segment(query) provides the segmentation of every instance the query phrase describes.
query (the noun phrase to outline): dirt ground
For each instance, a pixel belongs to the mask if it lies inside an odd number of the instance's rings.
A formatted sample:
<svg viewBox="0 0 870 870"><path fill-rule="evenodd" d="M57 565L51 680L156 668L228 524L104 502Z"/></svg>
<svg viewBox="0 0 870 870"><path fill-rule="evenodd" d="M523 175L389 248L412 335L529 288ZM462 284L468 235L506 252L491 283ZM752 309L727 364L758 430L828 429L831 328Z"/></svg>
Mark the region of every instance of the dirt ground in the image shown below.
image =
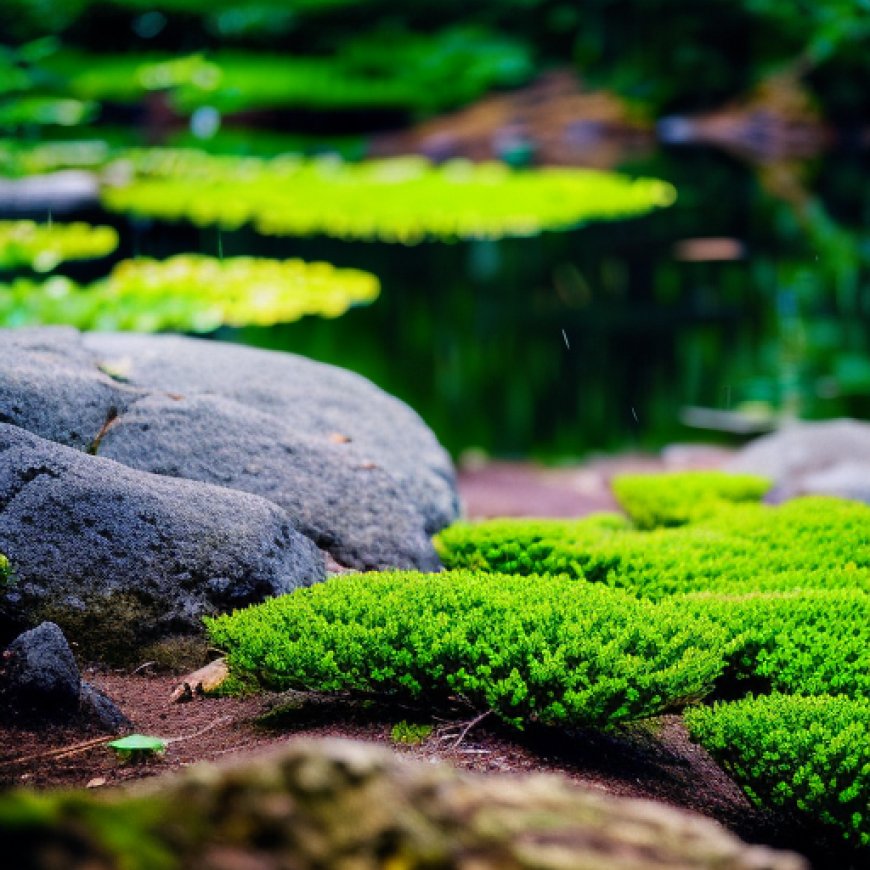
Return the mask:
<svg viewBox="0 0 870 870"><path fill-rule="evenodd" d="M259 694L242 698L196 698L186 702L172 702L171 695L179 680L174 676L99 672L84 675L117 702L137 733L159 736L169 744L165 753L139 765L120 761L98 733L79 728L61 727L33 730L22 727L0 729L0 784L10 786L107 788L202 761L270 749L296 737L343 737L388 745L398 753L429 761L442 760L458 767L479 772L558 772L582 786L614 794L655 799L710 815L749 839L767 842L775 837L775 821L753 809L742 793L702 749L689 741L679 716L667 715L643 727L637 726L607 737L596 733L568 734L542 729L526 733L515 732L487 717L463 734L471 719L438 720L417 711L389 709L301 695ZM397 744L391 737L392 726L402 721L433 726L433 732L419 745Z"/></svg>

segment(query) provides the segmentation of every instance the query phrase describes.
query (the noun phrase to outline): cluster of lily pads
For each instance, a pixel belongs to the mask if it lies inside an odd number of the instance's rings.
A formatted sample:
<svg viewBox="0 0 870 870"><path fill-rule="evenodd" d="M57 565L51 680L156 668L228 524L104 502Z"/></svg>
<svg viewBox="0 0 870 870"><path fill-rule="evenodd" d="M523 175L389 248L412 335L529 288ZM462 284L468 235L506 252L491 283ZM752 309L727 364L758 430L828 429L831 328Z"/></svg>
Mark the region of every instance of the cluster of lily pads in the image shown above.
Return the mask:
<svg viewBox="0 0 870 870"><path fill-rule="evenodd" d="M15 327L42 324L67 324L83 329L151 331L166 330L209 332L221 326L264 325L294 321L306 315L339 316L352 305L368 304L378 297L379 283L372 274L358 270L336 268L327 263L309 263L294 259L281 261L246 257L219 259L198 255L180 255L161 261L144 258L120 262L108 277L85 287L59 275L41 283L22 278L0 288L0 325Z"/></svg>
<svg viewBox="0 0 870 870"><path fill-rule="evenodd" d="M676 196L673 186L664 181L576 168L512 169L500 163L475 163L456 159L437 166L419 156L349 163L333 156L310 159L288 154L270 160L209 155L193 149L149 149L128 151L124 163L129 180L103 189L103 203L111 210L171 220L188 220L198 225L216 224L230 230L251 222L261 234L302 236L322 233L333 237L414 244L429 239L445 240L534 236L546 230L565 230L594 219L626 218L671 204Z"/></svg>
<svg viewBox="0 0 870 870"><path fill-rule="evenodd" d="M40 224L30 220L0 221L0 269L26 268L38 272L48 272L64 261L97 258L109 255L116 250L119 240L116 230L107 226L94 226L81 222L65 224Z"/></svg>
<svg viewBox="0 0 870 870"><path fill-rule="evenodd" d="M82 101L138 102L150 91L167 91L177 111L188 112L205 105L223 112L267 108L338 109L360 107L392 108L404 111L429 112L470 101L494 86L516 85L530 77L532 66L527 48L516 41L474 28L453 27L430 35L387 30L362 34L341 43L340 49L327 55L293 55L229 51L184 55L156 54L93 55L67 49L54 55L43 66L64 82L70 95Z"/></svg>

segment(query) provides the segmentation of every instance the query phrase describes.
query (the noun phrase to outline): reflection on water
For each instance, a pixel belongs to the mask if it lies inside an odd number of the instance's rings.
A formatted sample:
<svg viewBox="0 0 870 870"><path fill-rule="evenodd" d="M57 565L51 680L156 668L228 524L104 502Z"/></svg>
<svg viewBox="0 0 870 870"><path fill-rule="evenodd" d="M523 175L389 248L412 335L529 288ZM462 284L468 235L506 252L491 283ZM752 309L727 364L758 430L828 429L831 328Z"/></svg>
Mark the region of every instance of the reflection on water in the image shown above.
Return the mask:
<svg viewBox="0 0 870 870"><path fill-rule="evenodd" d="M870 415L870 355L868 349L870 247L866 152L841 152L811 163L768 162L757 169L721 151L702 147L672 147L625 159L619 169L672 181L680 192L676 206L638 219L589 225L574 231L498 242L426 243L411 247L325 239L264 238L247 229L233 232L111 218L123 235L118 257L195 251L220 256L249 255L320 260L374 272L382 281L380 300L333 320L310 318L285 326L221 331L220 338L293 351L358 371L414 406L455 454L473 446L501 455L575 456L590 451L629 446L653 447L676 439L761 431L790 416ZM88 266L72 266L66 271L77 279L88 280ZM76 215L104 223L104 213Z"/></svg>
<svg viewBox="0 0 870 870"><path fill-rule="evenodd" d="M289 240L255 240L247 233L223 239L227 252L255 244L259 253L313 257L369 269L382 277L383 295L377 304L329 322L311 320L266 330L245 329L226 337L263 346L291 350L357 370L414 405L454 453L474 445L498 454L568 456L620 446L647 446L729 430L760 431L786 416L870 415L870 355L868 351L868 239L865 219L870 208L860 156L837 155L816 166L806 185L791 172L791 190L802 190L799 200L772 185L770 175L788 170L771 166L761 175L719 153L700 149L673 149L628 168L671 180L681 193L675 208L632 221L589 226L571 233L530 239L407 248ZM714 427L712 432L686 427L682 421ZM198 241L207 248L215 242L207 232Z"/></svg>

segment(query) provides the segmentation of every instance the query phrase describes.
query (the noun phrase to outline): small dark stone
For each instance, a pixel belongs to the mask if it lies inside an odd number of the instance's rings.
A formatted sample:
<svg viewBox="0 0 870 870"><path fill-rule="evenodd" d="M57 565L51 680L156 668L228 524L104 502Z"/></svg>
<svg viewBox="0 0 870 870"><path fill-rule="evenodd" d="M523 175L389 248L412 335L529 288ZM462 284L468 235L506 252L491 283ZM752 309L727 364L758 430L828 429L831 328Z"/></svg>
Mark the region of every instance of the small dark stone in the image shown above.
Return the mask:
<svg viewBox="0 0 870 870"><path fill-rule="evenodd" d="M10 644L3 654L2 669L0 673L0 692L6 702L3 706L8 713L26 716L34 715L41 718L66 719L78 711L81 686L80 674L71 650L60 628L55 623L45 622L35 628L23 633Z"/></svg>
<svg viewBox="0 0 870 870"><path fill-rule="evenodd" d="M98 689L87 682L82 680L80 699L80 715L109 733L116 733L130 728L132 723L121 711L112 699Z"/></svg>

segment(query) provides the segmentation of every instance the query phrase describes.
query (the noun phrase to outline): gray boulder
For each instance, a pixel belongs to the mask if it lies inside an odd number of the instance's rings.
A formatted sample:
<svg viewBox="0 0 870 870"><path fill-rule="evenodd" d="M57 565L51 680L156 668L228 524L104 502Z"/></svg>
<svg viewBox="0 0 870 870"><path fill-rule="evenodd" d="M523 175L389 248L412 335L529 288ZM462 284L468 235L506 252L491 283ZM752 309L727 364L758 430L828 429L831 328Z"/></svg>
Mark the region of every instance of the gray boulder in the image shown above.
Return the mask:
<svg viewBox="0 0 870 870"><path fill-rule="evenodd" d="M822 422L795 423L750 443L723 467L728 471L763 475L772 480L774 485L768 497L768 501L780 501L804 494L824 494L870 502L870 424L850 419L840 419Z"/></svg>
<svg viewBox="0 0 870 870"><path fill-rule="evenodd" d="M398 567L434 570L439 566L420 516L395 478L369 459L355 442L331 442L327 437L299 434L276 417L250 408L240 415L238 403L221 397L206 395L172 398L157 394L136 402L107 430L100 443L99 455L135 468L160 474L207 482L263 496L284 509L293 520L294 527L341 564L362 569Z"/></svg>
<svg viewBox="0 0 870 870"><path fill-rule="evenodd" d="M0 622L54 619L84 648L101 655L100 642L110 640L118 650L132 650L154 639L201 631L201 617L250 603L324 578L323 557L311 541L295 531L281 508L254 495L192 481L149 474L42 439L15 426L0 424L0 551L8 556L14 576L0 598Z"/></svg>
<svg viewBox="0 0 870 870"><path fill-rule="evenodd" d="M429 429L412 410L358 375L292 355L182 337L99 334L82 335L70 329L47 328L0 333L0 418L53 441L113 458L139 469L218 484L263 496L284 507L296 528L346 566L358 568L411 567L430 569L439 564L427 536L454 520L459 510L452 463Z"/></svg>

